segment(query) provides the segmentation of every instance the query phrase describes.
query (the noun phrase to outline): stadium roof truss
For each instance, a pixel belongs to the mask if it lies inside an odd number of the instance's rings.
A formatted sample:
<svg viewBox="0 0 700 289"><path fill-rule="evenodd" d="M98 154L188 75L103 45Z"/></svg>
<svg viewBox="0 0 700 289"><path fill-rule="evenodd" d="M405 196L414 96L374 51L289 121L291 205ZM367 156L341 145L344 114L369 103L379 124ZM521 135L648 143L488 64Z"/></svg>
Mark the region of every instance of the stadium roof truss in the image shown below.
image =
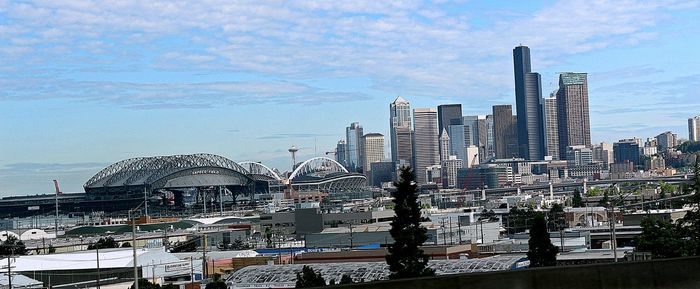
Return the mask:
<svg viewBox="0 0 700 289"><path fill-rule="evenodd" d="M129 186L146 186L153 189L172 187L204 186L209 185L247 185L250 181L247 170L242 166L224 157L211 154L195 154L191 155L182 155L133 158L121 161L107 167L99 172L86 182L85 188Z"/></svg>

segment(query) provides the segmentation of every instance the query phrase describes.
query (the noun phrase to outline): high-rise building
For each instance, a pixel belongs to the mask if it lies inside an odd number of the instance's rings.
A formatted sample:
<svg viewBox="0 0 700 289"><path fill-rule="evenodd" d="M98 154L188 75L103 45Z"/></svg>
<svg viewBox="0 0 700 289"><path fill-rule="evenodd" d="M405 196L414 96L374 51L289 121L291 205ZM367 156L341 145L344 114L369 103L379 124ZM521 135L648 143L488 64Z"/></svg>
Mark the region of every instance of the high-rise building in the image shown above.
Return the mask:
<svg viewBox="0 0 700 289"><path fill-rule="evenodd" d="M466 156L466 152L465 149L468 145L465 136L469 133L464 131L469 128L465 128L465 125L451 125L448 127L449 143L450 143L449 148L450 152L449 155L455 155L459 159L465 160Z"/></svg>
<svg viewBox="0 0 700 289"><path fill-rule="evenodd" d="M441 167L443 172L442 179L443 184L443 188L456 188L457 171L463 167L463 160L457 158L457 157L453 155L442 161Z"/></svg>
<svg viewBox="0 0 700 289"><path fill-rule="evenodd" d="M676 147L677 143L677 135L669 131L665 132L660 134L656 136L657 143L659 152L660 151L666 151L670 148Z"/></svg>
<svg viewBox="0 0 700 289"><path fill-rule="evenodd" d="M464 167L468 167L466 168L472 167L472 164L476 165L478 164L478 160L479 150L476 146L470 146L466 148L466 155Z"/></svg>
<svg viewBox="0 0 700 289"><path fill-rule="evenodd" d="M567 148L567 156L566 160L569 167L587 165L593 163L593 151L588 147L581 145L576 146L571 146Z"/></svg>
<svg viewBox="0 0 700 289"><path fill-rule="evenodd" d="M689 140L695 142L696 142L700 141L700 116L695 116L688 119Z"/></svg>
<svg viewBox="0 0 700 289"><path fill-rule="evenodd" d="M442 134L442 131L447 129L451 125L457 125L462 124L462 109L461 104L446 104L444 105L440 105L437 107L438 117L438 132ZM449 156L443 156L441 150L440 154L441 160L445 159Z"/></svg>
<svg viewBox="0 0 700 289"><path fill-rule="evenodd" d="M357 171L364 167L362 161L363 157L362 155L363 151L362 144L363 129L359 122L354 122L346 128L346 155L347 169L351 171Z"/></svg>
<svg viewBox="0 0 700 289"><path fill-rule="evenodd" d="M639 159L640 154L639 143L634 139L627 139L625 140L621 140L613 144L614 158L616 164L621 164L629 162L634 164L632 165L639 165Z"/></svg>
<svg viewBox="0 0 700 289"><path fill-rule="evenodd" d="M390 127L391 157L397 168L400 168L401 164L406 165L410 165L413 157L412 148L412 140L411 129L412 131L411 118L410 103L406 100L399 96L390 104Z"/></svg>
<svg viewBox="0 0 700 289"><path fill-rule="evenodd" d="M409 127L398 127L394 129L394 133L396 148L395 161L395 166L399 169L404 166L412 166L413 158L413 130Z"/></svg>
<svg viewBox="0 0 700 289"><path fill-rule="evenodd" d="M589 110L587 78L587 73L579 73L567 72L560 74L559 81L559 89L557 93L557 110L559 145L560 156L564 157L567 147L580 145L591 146Z"/></svg>
<svg viewBox="0 0 700 289"><path fill-rule="evenodd" d="M542 102L543 120L544 125L545 141L545 155L550 157L554 160L558 160L560 156L559 151L558 121L557 118L557 101L555 97L548 98L544 98Z"/></svg>
<svg viewBox="0 0 700 289"><path fill-rule="evenodd" d="M544 156L544 140L542 116L540 101L542 97L541 88L541 78L539 73L531 72L530 49L525 46L518 46L513 49L517 120L517 132L519 153L520 157L530 160L541 160Z"/></svg>
<svg viewBox="0 0 700 289"><path fill-rule="evenodd" d="M486 115L487 137L486 154L485 158L481 159L482 162L489 158L495 157L495 147L494 124L494 119L493 115Z"/></svg>
<svg viewBox="0 0 700 289"><path fill-rule="evenodd" d="M595 162L604 164L607 167L609 164L614 163L614 159L613 148L612 144L604 142L596 145L592 146L593 154L593 161Z"/></svg>
<svg viewBox="0 0 700 289"><path fill-rule="evenodd" d="M336 147L335 155L336 161L342 165L347 167L346 160L346 144L345 140L339 140Z"/></svg>
<svg viewBox="0 0 700 289"><path fill-rule="evenodd" d="M414 140L413 144L414 148L414 167L416 175L416 181L420 184L424 184L428 181L425 174L427 168L434 165L439 165L439 156L437 122L437 110L430 108L419 108L413 110Z"/></svg>
<svg viewBox="0 0 700 289"><path fill-rule="evenodd" d="M518 152L516 122L517 119L512 115L512 105L495 105L493 108L494 130L493 128L495 151L495 157L499 159L518 157Z"/></svg>
<svg viewBox="0 0 700 289"><path fill-rule="evenodd" d="M450 154L450 138L447 132L447 128L443 128L439 139L440 154L441 162L449 158Z"/></svg>
<svg viewBox="0 0 700 289"><path fill-rule="evenodd" d="M364 172L368 177L371 169L371 163L381 161L384 157L384 135L377 133L368 133L363 136L363 168Z"/></svg>

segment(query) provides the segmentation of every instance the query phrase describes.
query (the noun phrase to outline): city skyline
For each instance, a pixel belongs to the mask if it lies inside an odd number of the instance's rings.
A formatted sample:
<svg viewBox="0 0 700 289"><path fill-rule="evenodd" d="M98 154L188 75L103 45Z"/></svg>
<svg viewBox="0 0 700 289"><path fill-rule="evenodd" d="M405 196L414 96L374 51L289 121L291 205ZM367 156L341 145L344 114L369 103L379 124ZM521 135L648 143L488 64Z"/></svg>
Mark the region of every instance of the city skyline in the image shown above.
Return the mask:
<svg viewBox="0 0 700 289"><path fill-rule="evenodd" d="M282 170L290 165L289 146L299 146L299 160L334 149L348 123L360 122L366 131L390 136L386 106L400 94L416 108L452 103L462 104L464 115L487 115L495 104L515 104L511 49L520 43L531 47L534 71L541 73L543 95L557 88L557 71L588 72L592 143L635 137L651 137L669 130L687 139L687 120L700 111L695 92L700 89L697 52L688 51L700 41L692 36L700 25L693 20L698 14L697 2L630 3L542 2L503 7L481 3L430 5L420 3L397 7L381 3L309 5L232 7L227 11L256 11L260 26L252 28L237 19L204 7L174 7L156 14L157 4L121 4L145 14L132 16L121 13L118 6L101 7L27 2L0 4L0 83L4 89L0 95L0 193L34 194L52 192L51 179L58 179L65 191L81 191L82 184L105 165L131 157L205 152L220 154L236 161L260 161ZM292 20L290 32L281 36L288 15L307 16ZM468 12L472 7L487 12L481 16ZM463 44L464 39L475 39L476 47ZM323 37L319 27L325 27L332 35ZM353 33L360 33L361 42L353 43ZM355 23L355 27L343 27L343 21ZM306 21L318 21L319 26L308 25ZM378 39L385 40L386 45L376 45ZM169 19L187 19L179 24ZM567 29L572 36L557 33ZM340 48L340 55L329 52ZM120 22L133 24L121 28Z"/></svg>

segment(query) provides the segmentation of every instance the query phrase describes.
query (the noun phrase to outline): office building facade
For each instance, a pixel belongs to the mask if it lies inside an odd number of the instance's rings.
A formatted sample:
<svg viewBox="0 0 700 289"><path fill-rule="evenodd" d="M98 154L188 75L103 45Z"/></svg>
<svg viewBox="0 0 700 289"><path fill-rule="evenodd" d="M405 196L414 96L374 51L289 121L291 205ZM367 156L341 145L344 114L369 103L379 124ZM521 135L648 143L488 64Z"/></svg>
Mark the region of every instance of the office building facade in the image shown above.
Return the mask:
<svg viewBox="0 0 700 289"><path fill-rule="evenodd" d="M398 168L401 164L406 165L410 165L413 157L412 148L412 125L410 103L406 100L399 96L390 104L390 135L391 159Z"/></svg>
<svg viewBox="0 0 700 289"><path fill-rule="evenodd" d="M677 135L672 133L671 131L667 131L665 132L660 134L656 136L657 145L659 151L664 152L671 148L675 147L677 144Z"/></svg>
<svg viewBox="0 0 700 289"><path fill-rule="evenodd" d="M363 136L363 151L362 155L364 159L363 160L363 169L366 175L370 178L369 172L371 169L371 163L380 161L384 159L384 135L377 133L368 133Z"/></svg>
<svg viewBox="0 0 700 289"><path fill-rule="evenodd" d="M363 150L362 144L363 130L362 126L358 122L354 122L346 128L346 155L347 169L351 171L358 171L363 168L362 156Z"/></svg>
<svg viewBox="0 0 700 289"><path fill-rule="evenodd" d="M614 159L616 164L631 163L634 165L639 165L640 153L639 143L633 139L627 140L621 140L613 144Z"/></svg>
<svg viewBox="0 0 700 289"><path fill-rule="evenodd" d="M518 151L520 157L530 160L541 160L544 156L544 139L542 115L540 101L542 97L541 88L541 78L540 74L531 71L530 49L525 46L518 46L513 49L516 103L517 123Z"/></svg>
<svg viewBox="0 0 700 289"><path fill-rule="evenodd" d="M699 142L700 140L700 116L695 116L688 119L689 140L695 142Z"/></svg>
<svg viewBox="0 0 700 289"><path fill-rule="evenodd" d="M591 146L589 110L588 96L587 73L578 73L568 72L560 74L559 81L559 89L556 96L557 102L557 113L559 137L559 145L561 157L565 157L566 148L570 146L576 146L580 145Z"/></svg>
<svg viewBox="0 0 700 289"><path fill-rule="evenodd" d="M493 131L494 136L495 156L498 159L512 158L518 156L518 142L516 126L517 119L512 114L512 105L497 105L493 107L493 111L494 127Z"/></svg>
<svg viewBox="0 0 700 289"><path fill-rule="evenodd" d="M339 140L336 146L335 154L335 158L337 162L346 167L347 167L346 158L346 144L345 140Z"/></svg>
<svg viewBox="0 0 700 289"><path fill-rule="evenodd" d="M414 167L416 174L416 183L423 184L427 183L425 172L428 167L439 164L440 159L439 155L438 140L437 110L430 108L419 108L413 110L414 137L413 148L414 154Z"/></svg>
<svg viewBox="0 0 700 289"><path fill-rule="evenodd" d="M462 124L462 109L461 104L447 104L443 105L439 105L437 108L438 118L438 132L441 133L449 128L450 125L458 125ZM449 158L447 156L442 155L442 149L440 155L441 160Z"/></svg>
<svg viewBox="0 0 700 289"><path fill-rule="evenodd" d="M554 160L560 160L559 147L559 137L557 113L557 101L555 97L551 97L549 98L544 98L542 101L542 106L544 127L545 141L545 156L550 157Z"/></svg>

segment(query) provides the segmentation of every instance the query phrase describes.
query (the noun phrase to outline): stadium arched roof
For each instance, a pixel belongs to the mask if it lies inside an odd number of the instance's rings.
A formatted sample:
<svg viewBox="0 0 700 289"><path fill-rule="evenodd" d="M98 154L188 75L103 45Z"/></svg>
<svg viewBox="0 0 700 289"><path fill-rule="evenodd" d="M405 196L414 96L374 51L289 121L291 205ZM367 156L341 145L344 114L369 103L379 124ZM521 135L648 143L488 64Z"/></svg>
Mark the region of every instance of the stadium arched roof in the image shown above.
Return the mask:
<svg viewBox="0 0 700 289"><path fill-rule="evenodd" d="M304 176L311 175L319 177L324 177L329 174L336 173L348 173L348 170L335 160L325 157L315 157L301 163L292 173L289 177L290 180L294 180L297 176Z"/></svg>
<svg viewBox="0 0 700 289"><path fill-rule="evenodd" d="M269 178L274 180L281 181L282 179L274 170L263 164L259 162L246 161L239 164L246 169L250 175L255 176L261 176Z"/></svg>
<svg viewBox="0 0 700 289"><path fill-rule="evenodd" d="M185 187L228 185L247 185L250 181L247 170L233 161L221 156L210 154L193 154L191 155L179 155L132 158L115 163L102 170L88 180L84 186L87 189L105 187L145 186L151 189Z"/></svg>

